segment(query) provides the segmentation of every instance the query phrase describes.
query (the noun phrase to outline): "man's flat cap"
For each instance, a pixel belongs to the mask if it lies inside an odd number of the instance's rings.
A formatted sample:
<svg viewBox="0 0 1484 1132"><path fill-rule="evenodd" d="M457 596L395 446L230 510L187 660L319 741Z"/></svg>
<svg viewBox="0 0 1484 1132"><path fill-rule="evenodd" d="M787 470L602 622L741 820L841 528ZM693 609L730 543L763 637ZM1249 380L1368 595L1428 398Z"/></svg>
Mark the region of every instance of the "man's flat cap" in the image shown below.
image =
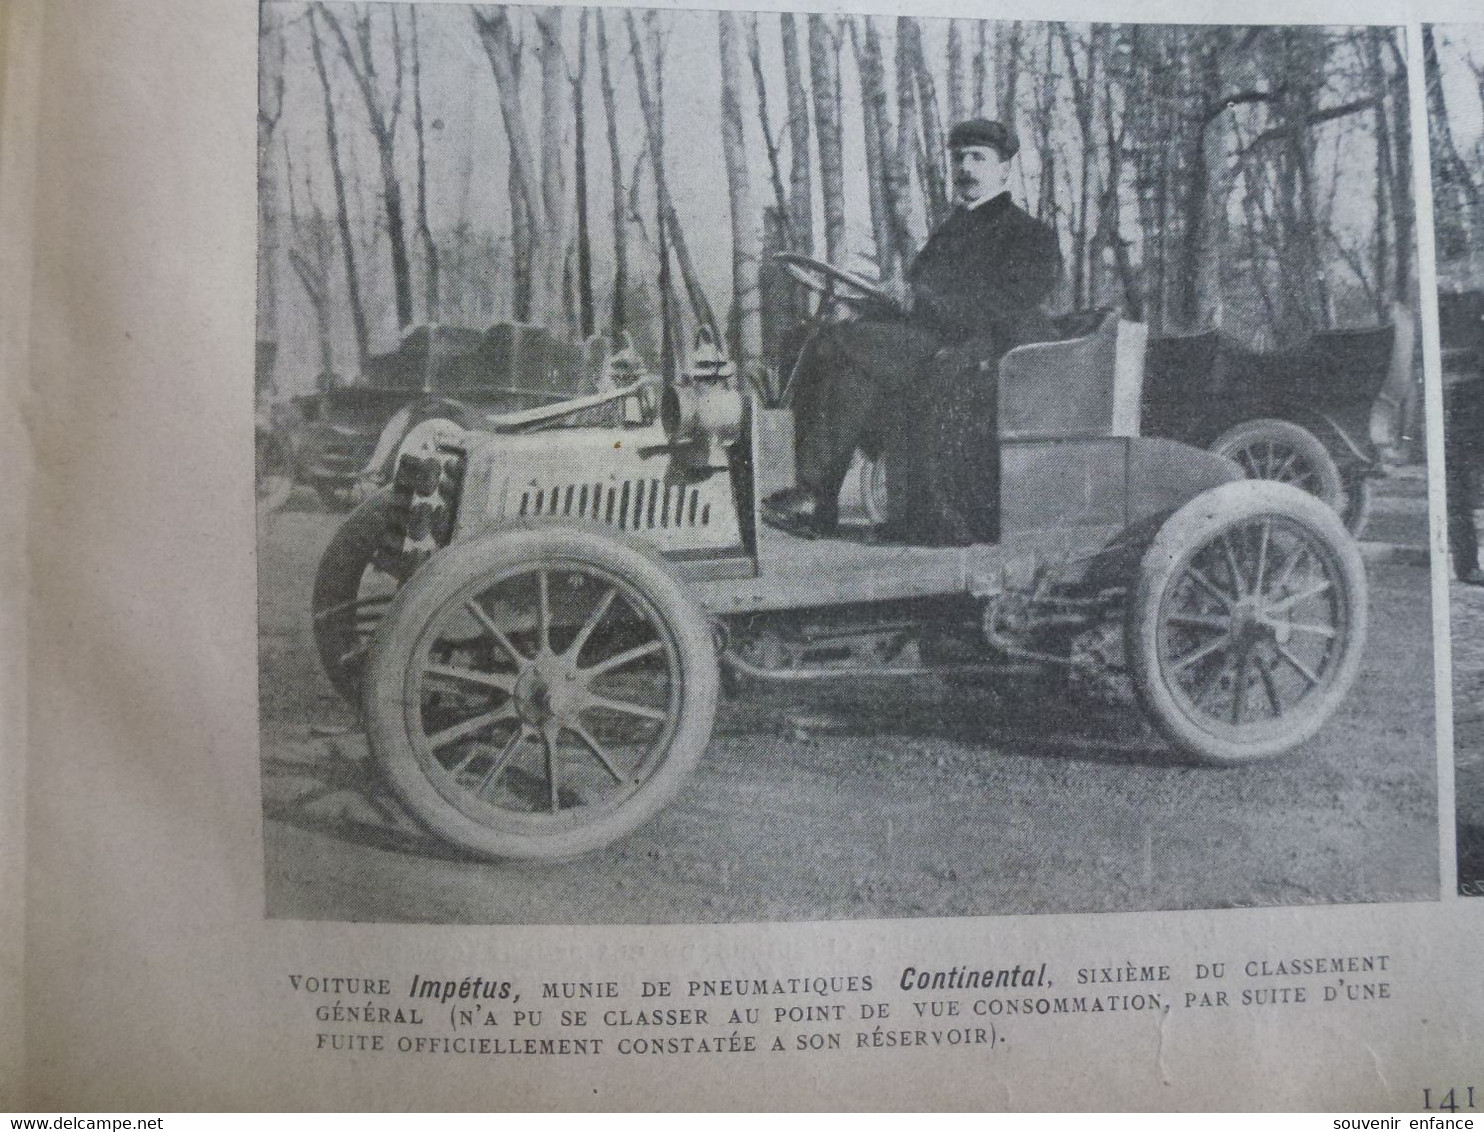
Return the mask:
<svg viewBox="0 0 1484 1132"><path fill-rule="evenodd" d="M991 148L997 151L1003 160L1008 160L1018 152L1019 140L1014 130L1002 122L980 118L960 121L951 128L948 141L950 149L975 146Z"/></svg>

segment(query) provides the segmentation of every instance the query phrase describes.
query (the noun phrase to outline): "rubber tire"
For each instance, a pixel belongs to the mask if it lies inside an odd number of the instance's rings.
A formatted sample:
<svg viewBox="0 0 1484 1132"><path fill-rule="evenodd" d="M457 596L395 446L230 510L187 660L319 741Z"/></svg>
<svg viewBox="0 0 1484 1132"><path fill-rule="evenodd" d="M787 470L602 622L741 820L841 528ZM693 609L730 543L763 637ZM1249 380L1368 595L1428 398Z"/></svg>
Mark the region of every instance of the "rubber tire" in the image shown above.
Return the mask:
<svg viewBox="0 0 1484 1132"><path fill-rule="evenodd" d="M710 742L719 693L719 665L710 624L686 587L657 554L604 532L563 525L512 526L441 550L425 563L400 590L374 639L364 679L363 715L371 750L386 778L407 810L436 836L481 858L559 860L595 850L629 833L647 821L677 794ZM409 670L422 651L425 634L448 606L483 576L506 574L525 565L562 560L589 562L613 574L641 592L676 641L682 702L670 746L658 755L659 765L627 800L592 823L552 835L495 827L478 821L446 798L426 775L409 733Z"/></svg>
<svg viewBox="0 0 1484 1132"><path fill-rule="evenodd" d="M1209 445L1211 451L1235 460L1234 453L1256 442L1270 441L1289 447L1303 459L1320 479L1320 489L1309 492L1339 514L1345 507L1347 497L1345 484L1338 465L1320 440L1309 430L1291 421L1274 418L1261 418L1241 423L1225 432Z"/></svg>
<svg viewBox="0 0 1484 1132"><path fill-rule="evenodd" d="M322 611L356 600L366 573L379 546L394 502L391 488L384 488L371 495L343 520L321 557L316 573L311 604L313 634L322 669L336 691L351 704L359 703L361 665L348 666L340 659L357 646L353 625L350 634L333 621L322 621L319 616Z"/></svg>
<svg viewBox="0 0 1484 1132"><path fill-rule="evenodd" d="M1126 645L1130 673L1138 698L1155 726L1172 745L1208 765L1232 766L1270 759L1287 753L1308 740L1327 722L1354 684L1364 653L1368 607L1366 574L1359 550L1334 511L1301 489L1272 481L1244 480L1210 489L1184 505L1163 524L1142 559L1126 619ZM1265 516L1281 517L1299 523L1319 538L1329 552L1331 570L1345 589L1349 635L1346 650L1305 716L1277 735L1260 742L1238 743L1214 734L1184 711L1167 687L1159 660L1160 611L1166 592L1195 552L1230 525Z"/></svg>

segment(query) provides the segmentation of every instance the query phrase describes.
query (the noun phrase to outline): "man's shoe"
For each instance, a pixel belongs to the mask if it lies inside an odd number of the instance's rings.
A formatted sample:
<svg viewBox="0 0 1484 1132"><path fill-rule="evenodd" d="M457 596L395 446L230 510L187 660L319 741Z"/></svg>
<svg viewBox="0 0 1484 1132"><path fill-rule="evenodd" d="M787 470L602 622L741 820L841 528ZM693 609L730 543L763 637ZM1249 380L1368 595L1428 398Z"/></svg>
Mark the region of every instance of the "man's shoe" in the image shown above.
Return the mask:
<svg viewBox="0 0 1484 1132"><path fill-rule="evenodd" d="M1475 586L1484 586L1484 572L1477 568L1467 570L1459 571L1457 575L1458 581L1464 584Z"/></svg>
<svg viewBox="0 0 1484 1132"><path fill-rule="evenodd" d="M776 492L761 503L761 516L770 525L800 537L812 539L828 533L828 526L813 494L806 489L795 487Z"/></svg>

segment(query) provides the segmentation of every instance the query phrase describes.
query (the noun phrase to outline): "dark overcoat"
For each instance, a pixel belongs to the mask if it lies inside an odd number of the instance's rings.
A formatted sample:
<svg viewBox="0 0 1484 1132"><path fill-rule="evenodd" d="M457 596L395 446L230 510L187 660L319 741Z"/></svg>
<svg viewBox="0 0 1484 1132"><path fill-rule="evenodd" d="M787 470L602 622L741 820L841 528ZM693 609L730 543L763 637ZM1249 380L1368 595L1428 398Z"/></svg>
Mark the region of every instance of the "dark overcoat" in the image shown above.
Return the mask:
<svg viewBox="0 0 1484 1132"><path fill-rule="evenodd" d="M984 334L992 335L1001 353L1018 344L1045 338L1050 331L1041 307L1055 289L1062 268L1059 246L1054 231L1013 204L1007 191L973 209L957 209L931 235L907 273L913 289L912 323L936 335L941 345L957 345Z"/></svg>
<svg viewBox="0 0 1484 1132"><path fill-rule="evenodd" d="M988 392L963 379L967 360L994 360L1017 344L1051 337L1050 325L1040 309L1060 278L1061 256L1054 232L1013 204L1007 191L973 209L957 209L930 237L907 272L913 301L907 317L869 317L824 328L813 337L801 357L795 399L799 480L828 510L857 446L887 455L893 525L914 541L963 541L967 535L943 529L947 495L934 487L954 480L954 470L967 456L983 465L954 489L962 497L966 483L994 487L997 460L994 448L992 373ZM966 410L978 414L975 421L960 420ZM979 451L986 425L988 448Z"/></svg>

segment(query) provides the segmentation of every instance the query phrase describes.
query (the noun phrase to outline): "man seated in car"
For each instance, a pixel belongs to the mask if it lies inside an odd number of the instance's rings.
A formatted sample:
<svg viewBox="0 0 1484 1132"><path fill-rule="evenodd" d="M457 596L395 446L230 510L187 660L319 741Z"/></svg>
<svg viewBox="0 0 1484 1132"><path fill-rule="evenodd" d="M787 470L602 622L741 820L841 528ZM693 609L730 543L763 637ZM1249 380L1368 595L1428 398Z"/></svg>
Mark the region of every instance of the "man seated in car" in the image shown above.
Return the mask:
<svg viewBox="0 0 1484 1132"><path fill-rule="evenodd" d="M831 532L837 521L837 497L856 448L869 437L917 438L932 447L935 429L924 426L935 397L933 386L961 355L993 362L1015 345L1052 336L1040 304L1049 297L1059 278L1062 258L1054 231L1016 206L1009 197L1009 172L1020 143L1009 125L975 118L954 125L949 136L956 208L928 239L908 271L902 312L832 324L817 331L805 346L796 371L795 400L797 487L773 494L761 504L765 521L806 538ZM909 486L897 483L892 494Z"/></svg>

